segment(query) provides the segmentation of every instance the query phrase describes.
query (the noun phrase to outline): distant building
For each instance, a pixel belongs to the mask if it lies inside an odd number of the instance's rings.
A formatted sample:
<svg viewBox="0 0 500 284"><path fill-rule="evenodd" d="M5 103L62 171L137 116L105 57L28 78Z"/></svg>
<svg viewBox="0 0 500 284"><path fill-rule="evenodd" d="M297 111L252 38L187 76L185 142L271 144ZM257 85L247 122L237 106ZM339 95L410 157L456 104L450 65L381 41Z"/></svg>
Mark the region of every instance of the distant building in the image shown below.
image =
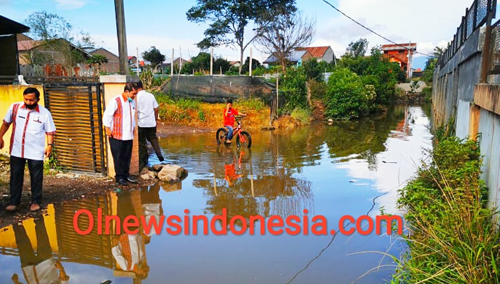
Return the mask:
<svg viewBox="0 0 500 284"><path fill-rule="evenodd" d="M92 55L100 55L104 56L108 59L108 63L101 64L101 68L100 66L101 71L109 73L119 73L120 71L120 67L119 56L118 56L111 52L103 48L100 48L92 50L89 53Z"/></svg>
<svg viewBox="0 0 500 284"><path fill-rule="evenodd" d="M230 65L235 67L239 67L241 65L240 61L230 61Z"/></svg>
<svg viewBox="0 0 500 284"><path fill-rule="evenodd" d="M407 73L407 77L412 78L412 71L411 67L413 54L414 54L417 48L417 43L409 43L407 44L398 44L382 45L382 50L385 57L389 59L390 62L394 62L400 64L401 70Z"/></svg>
<svg viewBox="0 0 500 284"><path fill-rule="evenodd" d="M137 57L135 56L128 56L128 64L130 68L136 68L137 66Z"/></svg>
<svg viewBox="0 0 500 284"><path fill-rule="evenodd" d="M76 63L70 62L75 54L80 55L80 58L84 60L88 59L91 55L84 50L74 45L70 42L64 39L56 39L51 41L25 40L17 41L17 48L19 52L19 63L22 65L45 64L53 64L70 65L73 63L76 67Z"/></svg>
<svg viewBox="0 0 500 284"><path fill-rule="evenodd" d="M301 66L303 62L304 61L309 59L313 57L309 51L305 50L295 50L290 53L286 58L287 62L289 63L297 66ZM269 66L280 65L280 63L277 58L274 54L270 56L262 63L264 64L268 64Z"/></svg>
<svg viewBox="0 0 500 284"><path fill-rule="evenodd" d="M318 62L324 61L328 63L335 61L335 55L331 47L329 46L321 46L317 47L300 47L295 50L306 50L310 53L312 57L316 58Z"/></svg>
<svg viewBox="0 0 500 284"><path fill-rule="evenodd" d="M16 77L20 74L18 57L19 57L17 46L17 37L20 36L22 37L22 33L29 31L29 27L23 25L2 16L0 16L0 84L4 83L7 84L12 84Z"/></svg>

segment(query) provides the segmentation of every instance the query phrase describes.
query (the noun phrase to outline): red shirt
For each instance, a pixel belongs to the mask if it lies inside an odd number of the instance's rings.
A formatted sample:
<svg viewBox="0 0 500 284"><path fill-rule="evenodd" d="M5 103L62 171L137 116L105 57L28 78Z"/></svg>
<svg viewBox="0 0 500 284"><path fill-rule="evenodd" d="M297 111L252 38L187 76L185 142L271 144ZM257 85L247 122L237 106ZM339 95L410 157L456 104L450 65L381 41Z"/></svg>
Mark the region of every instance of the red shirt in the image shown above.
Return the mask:
<svg viewBox="0 0 500 284"><path fill-rule="evenodd" d="M226 114L226 110L224 110L224 126L234 126L235 119L234 116L238 115L238 111L232 108L230 108L227 113L227 116Z"/></svg>

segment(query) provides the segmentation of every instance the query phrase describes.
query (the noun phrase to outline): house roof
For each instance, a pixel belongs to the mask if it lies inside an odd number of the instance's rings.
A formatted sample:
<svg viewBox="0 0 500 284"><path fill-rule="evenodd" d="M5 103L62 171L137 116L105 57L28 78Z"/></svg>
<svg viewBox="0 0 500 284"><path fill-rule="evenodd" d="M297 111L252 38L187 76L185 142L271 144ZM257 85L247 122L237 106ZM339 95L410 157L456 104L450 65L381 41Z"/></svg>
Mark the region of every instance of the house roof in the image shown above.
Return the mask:
<svg viewBox="0 0 500 284"><path fill-rule="evenodd" d="M303 57L305 55L309 53L307 50L297 50L293 51L288 55L286 59L291 62L299 62ZM278 61L277 57L273 54L274 55L270 55L263 63L273 63L278 62Z"/></svg>
<svg viewBox="0 0 500 284"><path fill-rule="evenodd" d="M415 43L409 43L405 44L392 44L382 45L382 51L386 51L401 50L405 50L409 49L415 51L417 48L417 44Z"/></svg>
<svg viewBox="0 0 500 284"><path fill-rule="evenodd" d="M120 57L106 49L101 47L102 48L99 48L87 51L92 55L94 55L96 52L101 51L101 50L106 52L116 57Z"/></svg>
<svg viewBox="0 0 500 284"><path fill-rule="evenodd" d="M137 57L135 56L128 56L128 60L135 58Z"/></svg>
<svg viewBox="0 0 500 284"><path fill-rule="evenodd" d="M295 50L306 50L310 52L312 56L316 58L320 58L323 57L326 52L330 47L331 46L321 46L317 47L300 47Z"/></svg>
<svg viewBox="0 0 500 284"><path fill-rule="evenodd" d="M0 35L11 34L18 34L26 32L29 32L30 28L26 26L14 21L4 17L0 15Z"/></svg>
<svg viewBox="0 0 500 284"><path fill-rule="evenodd" d="M26 40L24 41L19 41L17 42L18 50L21 51L28 51L39 46L43 44L43 42L42 41L30 40Z"/></svg>

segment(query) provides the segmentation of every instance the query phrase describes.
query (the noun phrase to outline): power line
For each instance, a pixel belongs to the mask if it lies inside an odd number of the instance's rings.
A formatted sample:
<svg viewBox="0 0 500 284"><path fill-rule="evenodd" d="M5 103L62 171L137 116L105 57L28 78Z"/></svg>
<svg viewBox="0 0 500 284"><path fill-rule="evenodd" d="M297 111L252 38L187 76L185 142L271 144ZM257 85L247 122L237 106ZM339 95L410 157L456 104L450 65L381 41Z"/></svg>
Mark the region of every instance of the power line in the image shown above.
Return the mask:
<svg viewBox="0 0 500 284"><path fill-rule="evenodd" d="M343 12L327 1L325 0L321 0L324 2L328 5L330 6L341 14L365 29L378 36L385 40L394 44L398 46L400 46L408 50L410 50L411 49L401 44L397 43L382 35L378 33L366 26L357 21ZM427 54L416 51L414 52L416 53L430 57L432 57L432 55Z"/></svg>

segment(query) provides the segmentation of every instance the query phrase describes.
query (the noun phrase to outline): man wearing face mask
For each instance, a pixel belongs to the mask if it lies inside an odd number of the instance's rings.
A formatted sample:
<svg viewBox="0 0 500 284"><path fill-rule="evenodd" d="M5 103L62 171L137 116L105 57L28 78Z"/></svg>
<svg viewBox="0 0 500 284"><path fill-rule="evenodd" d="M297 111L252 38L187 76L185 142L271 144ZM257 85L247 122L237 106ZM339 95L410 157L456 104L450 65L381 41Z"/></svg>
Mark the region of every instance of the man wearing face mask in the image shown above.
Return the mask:
<svg viewBox="0 0 500 284"><path fill-rule="evenodd" d="M56 129L50 112L45 108L37 103L40 101L40 92L35 88L28 87L23 93L24 102L15 103L11 105L4 118L2 126L0 128L0 150L4 145L3 137L12 123L13 125L12 133L10 143L10 168L11 172L10 183L10 203L5 210L10 211L14 211L18 209L21 202L23 182L24 182L24 168L27 161L30 174L31 186L31 202L30 211L40 211L42 200L43 170L43 166L44 154L47 158L51 155ZM47 136L48 144L45 146L45 136Z"/></svg>
<svg viewBox="0 0 500 284"><path fill-rule="evenodd" d="M114 166L116 174L115 178L117 183L121 185L127 185L127 182L133 183L137 183L137 181L129 175L132 152L135 123L136 105L134 100L137 93L134 89L132 83L127 83L122 94L115 97L110 100L103 115L103 124L105 127L106 135L108 136L114 163Z"/></svg>

